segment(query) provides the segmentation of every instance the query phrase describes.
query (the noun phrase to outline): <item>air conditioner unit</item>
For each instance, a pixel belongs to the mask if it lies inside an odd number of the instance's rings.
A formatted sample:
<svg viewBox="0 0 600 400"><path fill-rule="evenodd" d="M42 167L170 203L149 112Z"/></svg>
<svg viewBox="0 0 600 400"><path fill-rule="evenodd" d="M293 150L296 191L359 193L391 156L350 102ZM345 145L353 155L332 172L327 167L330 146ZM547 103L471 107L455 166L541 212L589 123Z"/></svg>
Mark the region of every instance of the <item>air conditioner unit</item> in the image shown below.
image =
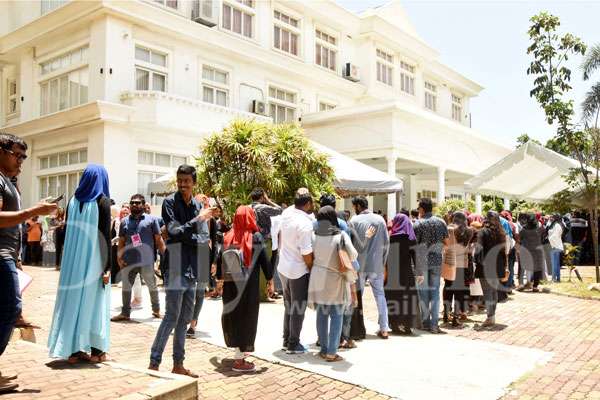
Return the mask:
<svg viewBox="0 0 600 400"><path fill-rule="evenodd" d="M220 2L219 0L194 0L192 6L192 20L207 26L212 27L217 25L219 20Z"/></svg>
<svg viewBox="0 0 600 400"><path fill-rule="evenodd" d="M265 115L266 115L266 106L265 102L258 100L253 100L252 103L252 112L256 114Z"/></svg>
<svg viewBox="0 0 600 400"><path fill-rule="evenodd" d="M360 81L360 71L359 67L355 65L350 63L346 63L343 67L343 69L342 73L344 78L354 82L356 82Z"/></svg>

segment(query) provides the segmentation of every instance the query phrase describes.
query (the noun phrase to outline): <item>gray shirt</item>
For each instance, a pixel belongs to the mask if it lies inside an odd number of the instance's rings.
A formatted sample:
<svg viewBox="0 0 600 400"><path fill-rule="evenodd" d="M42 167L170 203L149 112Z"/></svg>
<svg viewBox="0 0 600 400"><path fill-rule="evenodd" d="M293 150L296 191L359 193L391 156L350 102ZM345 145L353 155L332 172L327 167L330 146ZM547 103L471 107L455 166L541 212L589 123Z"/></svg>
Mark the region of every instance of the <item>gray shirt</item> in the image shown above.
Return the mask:
<svg viewBox="0 0 600 400"><path fill-rule="evenodd" d="M0 258L4 260L12 260L17 261L19 253L21 237L21 224L10 227L0 228ZM0 174L0 198L2 201L2 211L10 212L15 211L19 211L21 207L20 197L17 190L10 180L2 174Z"/></svg>
<svg viewBox="0 0 600 400"><path fill-rule="evenodd" d="M353 244L358 253L358 262L360 266L360 271L366 273L383 273L389 250L389 237L385 221L382 216L373 213L369 210L362 211L362 213L351 218L349 225L350 230L353 231ZM366 231L372 226L376 229L376 234L370 239L365 239Z"/></svg>

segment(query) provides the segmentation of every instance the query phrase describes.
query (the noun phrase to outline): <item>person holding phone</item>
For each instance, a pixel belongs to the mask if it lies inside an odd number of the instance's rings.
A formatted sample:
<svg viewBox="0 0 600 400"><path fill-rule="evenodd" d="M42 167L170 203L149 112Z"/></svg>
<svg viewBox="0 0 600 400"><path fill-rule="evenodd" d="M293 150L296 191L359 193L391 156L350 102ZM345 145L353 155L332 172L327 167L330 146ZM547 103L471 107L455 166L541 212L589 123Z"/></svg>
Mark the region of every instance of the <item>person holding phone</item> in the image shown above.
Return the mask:
<svg viewBox="0 0 600 400"><path fill-rule="evenodd" d="M23 161L27 158L26 152L28 147L24 140L16 136L0 132L0 355L4 353L15 326L16 322L22 311L22 303L19 285L17 267L21 245L21 224L32 217L38 215L46 215L56 210L56 204L42 202L28 209L21 209L21 199L17 188L12 180L20 174ZM12 381L18 376L3 375L0 371L0 394L15 390L19 385Z"/></svg>
<svg viewBox="0 0 600 400"><path fill-rule="evenodd" d="M58 290L48 342L50 357L67 359L69 363L76 363L80 361L103 362L109 359L107 354L110 344L110 287L109 283L111 266L110 257L110 233L111 217L108 173L102 165L89 164L84 171L74 195L69 201L66 214L66 234L61 265Z"/></svg>

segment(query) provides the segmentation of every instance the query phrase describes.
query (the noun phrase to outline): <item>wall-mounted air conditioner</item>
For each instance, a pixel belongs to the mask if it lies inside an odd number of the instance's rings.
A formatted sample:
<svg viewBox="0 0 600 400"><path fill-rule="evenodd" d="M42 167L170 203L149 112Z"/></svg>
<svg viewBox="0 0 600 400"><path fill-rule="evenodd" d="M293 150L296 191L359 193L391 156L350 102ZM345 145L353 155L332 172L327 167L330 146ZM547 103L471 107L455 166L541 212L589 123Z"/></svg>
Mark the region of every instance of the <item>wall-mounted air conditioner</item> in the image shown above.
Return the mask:
<svg viewBox="0 0 600 400"><path fill-rule="evenodd" d="M252 112L256 114L262 115L266 115L266 106L265 102L258 100L253 100L252 103Z"/></svg>
<svg viewBox="0 0 600 400"><path fill-rule="evenodd" d="M344 78L354 82L356 82L360 81L360 71L359 67L355 65L350 63L347 63L343 65L343 69L342 73Z"/></svg>
<svg viewBox="0 0 600 400"><path fill-rule="evenodd" d="M220 0L193 0L192 11L192 20L207 26L212 27L217 25L219 20L220 4Z"/></svg>

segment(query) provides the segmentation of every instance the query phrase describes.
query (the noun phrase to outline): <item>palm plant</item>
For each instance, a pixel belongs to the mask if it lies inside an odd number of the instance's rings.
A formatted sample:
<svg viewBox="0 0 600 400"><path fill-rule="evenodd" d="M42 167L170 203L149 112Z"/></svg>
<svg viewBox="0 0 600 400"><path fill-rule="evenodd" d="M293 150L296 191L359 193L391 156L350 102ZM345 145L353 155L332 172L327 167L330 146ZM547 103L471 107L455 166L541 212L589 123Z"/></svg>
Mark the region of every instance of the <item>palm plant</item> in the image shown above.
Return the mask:
<svg viewBox="0 0 600 400"><path fill-rule="evenodd" d="M594 128L598 128L599 117L600 113L600 82L596 82L586 94L585 98L582 104L582 115L584 123L589 126L593 123ZM586 54L583 62L581 68L583 72L583 80L589 80L593 73L600 69L600 44L596 44L590 48Z"/></svg>

